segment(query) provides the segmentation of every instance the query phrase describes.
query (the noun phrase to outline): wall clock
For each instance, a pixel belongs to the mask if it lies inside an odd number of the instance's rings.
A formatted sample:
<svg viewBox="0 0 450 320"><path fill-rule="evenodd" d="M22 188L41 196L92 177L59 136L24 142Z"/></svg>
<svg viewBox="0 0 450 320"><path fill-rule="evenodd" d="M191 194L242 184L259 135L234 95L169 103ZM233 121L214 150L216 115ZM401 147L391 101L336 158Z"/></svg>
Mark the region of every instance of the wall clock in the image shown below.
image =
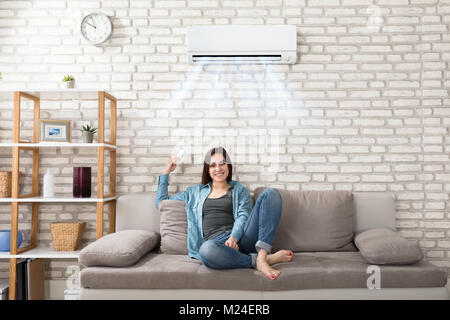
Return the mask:
<svg viewBox="0 0 450 320"><path fill-rule="evenodd" d="M81 33L86 40L93 44L99 44L104 42L110 38L112 34L113 25L109 17L102 13L96 12L87 15L82 19L80 27Z"/></svg>

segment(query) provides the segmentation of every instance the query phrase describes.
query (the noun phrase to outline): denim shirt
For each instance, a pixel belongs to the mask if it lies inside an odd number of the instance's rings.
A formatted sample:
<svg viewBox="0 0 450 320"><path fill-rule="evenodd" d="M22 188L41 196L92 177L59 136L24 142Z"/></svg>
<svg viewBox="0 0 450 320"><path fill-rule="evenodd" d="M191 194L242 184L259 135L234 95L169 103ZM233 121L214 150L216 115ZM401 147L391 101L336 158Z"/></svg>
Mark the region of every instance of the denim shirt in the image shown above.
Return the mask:
<svg viewBox="0 0 450 320"><path fill-rule="evenodd" d="M198 252L204 241L202 225L202 211L204 202L210 193L211 189L211 181L207 184L197 184L186 189L186 190L171 196L168 195L168 184L169 174L164 174L159 176L157 193L156 198L156 208L158 208L159 203L164 200L177 200L184 201L186 210L188 225L188 232L187 244L189 257L200 260ZM243 235L245 224L252 210L253 204L253 200L248 190L240 183L236 181L228 181L228 184L234 187L232 195L233 201L233 209L234 223L231 234L238 242Z"/></svg>

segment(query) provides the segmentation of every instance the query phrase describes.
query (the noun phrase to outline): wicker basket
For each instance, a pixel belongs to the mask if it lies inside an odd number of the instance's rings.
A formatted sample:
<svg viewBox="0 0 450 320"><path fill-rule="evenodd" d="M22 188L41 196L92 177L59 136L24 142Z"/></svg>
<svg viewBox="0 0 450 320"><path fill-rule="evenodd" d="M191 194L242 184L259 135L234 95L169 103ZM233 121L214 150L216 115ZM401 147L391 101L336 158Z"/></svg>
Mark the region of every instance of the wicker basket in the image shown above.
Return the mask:
<svg viewBox="0 0 450 320"><path fill-rule="evenodd" d="M0 198L9 197L11 197L12 174L12 172L0 172Z"/></svg>
<svg viewBox="0 0 450 320"><path fill-rule="evenodd" d="M53 246L55 251L75 251L78 246L85 228L86 222L63 223L51 223L50 227L52 238Z"/></svg>
<svg viewBox="0 0 450 320"><path fill-rule="evenodd" d="M0 174L0 198L11 197L12 195L12 172L10 171L1 171ZM21 173L19 170L19 180L21 176ZM20 189L19 190L19 195L20 193ZM20 187L20 183L19 186Z"/></svg>

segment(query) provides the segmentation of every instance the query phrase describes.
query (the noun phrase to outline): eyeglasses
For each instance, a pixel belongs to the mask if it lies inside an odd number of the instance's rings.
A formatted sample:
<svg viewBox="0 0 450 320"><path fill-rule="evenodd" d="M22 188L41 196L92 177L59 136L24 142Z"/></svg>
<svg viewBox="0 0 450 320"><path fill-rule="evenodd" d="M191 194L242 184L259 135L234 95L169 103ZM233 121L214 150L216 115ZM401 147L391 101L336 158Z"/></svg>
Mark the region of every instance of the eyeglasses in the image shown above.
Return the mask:
<svg viewBox="0 0 450 320"><path fill-rule="evenodd" d="M219 166L221 168L225 166L226 164L226 162L222 161L218 162L220 163L213 163L209 164L209 169L213 169L217 167L215 166Z"/></svg>

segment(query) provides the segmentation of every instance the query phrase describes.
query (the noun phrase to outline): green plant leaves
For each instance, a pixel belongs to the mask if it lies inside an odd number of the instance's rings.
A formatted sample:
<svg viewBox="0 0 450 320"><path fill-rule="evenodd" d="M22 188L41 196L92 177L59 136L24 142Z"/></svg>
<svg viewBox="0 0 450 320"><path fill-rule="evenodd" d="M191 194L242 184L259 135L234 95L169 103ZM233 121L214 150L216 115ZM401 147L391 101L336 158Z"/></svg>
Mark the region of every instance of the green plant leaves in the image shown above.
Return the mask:
<svg viewBox="0 0 450 320"><path fill-rule="evenodd" d="M75 80L73 76L71 75L68 75L64 76L64 77L62 81L65 82Z"/></svg>
<svg viewBox="0 0 450 320"><path fill-rule="evenodd" d="M97 132L97 128L92 127L88 124L83 126L82 127L81 131L89 132L93 133L93 134Z"/></svg>

